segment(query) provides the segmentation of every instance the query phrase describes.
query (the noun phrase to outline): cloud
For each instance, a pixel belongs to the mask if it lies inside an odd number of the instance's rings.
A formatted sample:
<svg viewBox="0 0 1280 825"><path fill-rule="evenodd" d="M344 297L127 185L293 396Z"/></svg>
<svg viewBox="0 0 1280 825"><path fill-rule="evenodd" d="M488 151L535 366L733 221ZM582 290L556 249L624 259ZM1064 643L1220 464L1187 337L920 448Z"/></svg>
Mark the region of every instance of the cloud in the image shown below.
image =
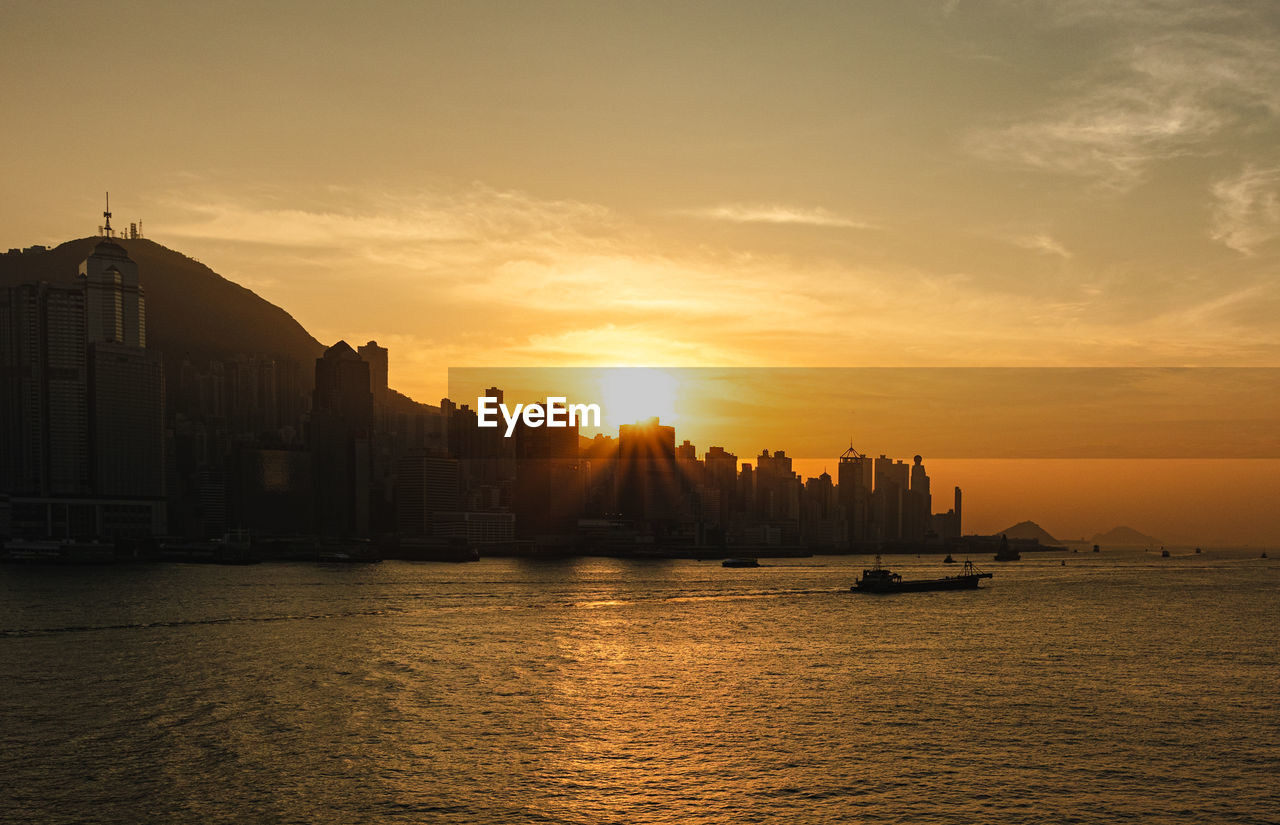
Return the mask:
<svg viewBox="0 0 1280 825"><path fill-rule="evenodd" d="M1018 247L1066 259L1070 259L1073 255L1060 242L1046 233L1037 233L1029 235L1016 235L1007 237L1008 242Z"/></svg>
<svg viewBox="0 0 1280 825"><path fill-rule="evenodd" d="M182 247L233 280L254 283L266 298L286 308L324 340L377 338L392 343L393 385L419 398L439 398L446 367L459 364L594 365L625 363L762 366L1194 362L1219 356L1243 362L1280 350L1274 326L1241 313L1242 303L1212 304L1223 289L1208 283L1198 292L1169 293L1160 308L1125 303L1124 281L1084 289L1073 279L1048 292L1002 282L972 268L929 269L877 255L869 260L808 253L804 243L784 253L745 245L727 249L689 240L682 228L642 224L601 206L473 185L452 191L291 194L288 204L263 193L213 195L194 203L170 196L186 217L154 235L183 237ZM1049 259L1068 259L1072 252L1048 231L1034 227L1008 227L997 237ZM725 209L728 215L808 215L813 211ZM1260 306L1276 292L1268 284L1245 303ZM1245 215L1267 215L1258 195ZM820 212L827 221L846 219Z"/></svg>
<svg viewBox="0 0 1280 825"><path fill-rule="evenodd" d="M1211 189L1215 202L1212 221L1211 236L1225 245L1246 255L1254 254L1255 249L1280 235L1280 167L1261 168L1246 167L1239 175L1214 182Z"/></svg>
<svg viewBox="0 0 1280 825"><path fill-rule="evenodd" d="M759 223L859 229L872 229L877 228L872 224L847 218L822 208L809 208L779 205L726 204L703 209L681 210L678 214L699 218L737 223Z"/></svg>
<svg viewBox="0 0 1280 825"><path fill-rule="evenodd" d="M1091 33L1102 41L1102 56L1081 73L1064 79L1065 96L1026 117L1018 116L1000 125L970 133L965 144L976 155L1004 164L1089 178L1115 191L1128 189L1143 179L1154 163L1188 155L1210 156L1222 151L1222 144L1256 129L1275 129L1280 115L1280 53L1274 48L1275 26L1262 15L1252 15L1247 8L1166 2L1052 4L1045 18L1059 28L1111 23L1104 31Z"/></svg>
<svg viewBox="0 0 1280 825"><path fill-rule="evenodd" d="M539 236L550 242L567 232L607 231L615 219L605 207L572 201L536 199L522 193L492 189L477 183L452 192L428 191L395 194L360 192L332 188L313 198L309 208L275 206L273 197L215 196L193 201L174 193L165 199L165 205L184 211L189 217L166 228L167 234L189 238L228 239L275 246L339 249L355 244L391 247L407 243L447 244L482 240L489 243Z"/></svg>

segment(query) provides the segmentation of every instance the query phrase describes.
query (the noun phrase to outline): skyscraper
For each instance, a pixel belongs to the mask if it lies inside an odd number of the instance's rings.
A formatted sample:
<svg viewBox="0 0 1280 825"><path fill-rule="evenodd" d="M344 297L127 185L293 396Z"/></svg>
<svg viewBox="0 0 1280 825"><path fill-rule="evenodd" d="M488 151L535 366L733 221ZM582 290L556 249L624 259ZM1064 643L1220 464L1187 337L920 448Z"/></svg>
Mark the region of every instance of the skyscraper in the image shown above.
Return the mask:
<svg viewBox="0 0 1280 825"><path fill-rule="evenodd" d="M840 456L838 468L838 495L840 502L844 507L848 526L848 538L853 541L866 540L872 538L870 525L871 507L871 498L873 487L873 468L872 459L858 452L851 446Z"/></svg>
<svg viewBox="0 0 1280 825"><path fill-rule="evenodd" d="M920 540L932 529L930 523L932 502L930 490L930 481L922 461L922 456L915 455L910 471L910 488L905 498L903 534L905 539Z"/></svg>
<svg viewBox="0 0 1280 825"><path fill-rule="evenodd" d="M165 496L164 458L164 381L161 360L159 354L124 344L101 342L89 346L91 444L94 492L101 497L160 498Z"/></svg>
<svg viewBox="0 0 1280 825"><path fill-rule="evenodd" d="M369 365L344 341L339 341L316 360L314 400L311 422L311 440L316 478L316 508L318 530L322 535L348 537L368 536L370 528L370 505L371 467L370 440L373 410Z"/></svg>
<svg viewBox="0 0 1280 825"><path fill-rule="evenodd" d="M381 405L387 403L388 386L389 349L378 345L376 341L370 341L357 349L360 358L369 364L369 370L370 386L374 404Z"/></svg>
<svg viewBox="0 0 1280 825"><path fill-rule="evenodd" d="M89 377L90 448L94 491L98 496L156 498L165 496L164 465L164 369L158 353L146 351L145 296L139 282L138 269L123 247L104 238L80 265L78 281L83 289Z"/></svg>
<svg viewBox="0 0 1280 825"><path fill-rule="evenodd" d="M661 425L657 417L641 423L622 425L619 430L618 478L618 507L623 516L632 520L664 523L668 526L683 515L683 487L677 465L674 427Z"/></svg>
<svg viewBox="0 0 1280 825"><path fill-rule="evenodd" d="M145 297L140 285L137 265L129 258L125 249L105 237L79 267L79 274L85 293L87 339L90 344L101 342L119 343L138 348L146 348L145 318Z"/></svg>
<svg viewBox="0 0 1280 825"><path fill-rule="evenodd" d="M44 496L89 493L90 477L88 407L88 370L86 362L84 290L77 288L54 287L42 282L0 290L0 431L0 490Z"/></svg>
<svg viewBox="0 0 1280 825"><path fill-rule="evenodd" d="M136 266L122 246L103 238L81 264L74 288L29 283L0 292L0 485L14 495L14 531L17 535L98 538L134 537L165 532L164 378L160 354L146 350L145 301Z"/></svg>

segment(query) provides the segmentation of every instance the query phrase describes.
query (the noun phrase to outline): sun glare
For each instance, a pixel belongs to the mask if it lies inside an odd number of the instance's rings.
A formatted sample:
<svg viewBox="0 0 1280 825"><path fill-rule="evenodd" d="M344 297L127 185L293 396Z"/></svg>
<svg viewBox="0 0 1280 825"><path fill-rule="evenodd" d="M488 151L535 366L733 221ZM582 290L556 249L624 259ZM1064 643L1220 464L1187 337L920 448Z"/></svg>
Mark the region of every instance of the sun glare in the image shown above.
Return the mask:
<svg viewBox="0 0 1280 825"><path fill-rule="evenodd" d="M621 424L630 424L657 416L665 424L674 424L678 422L676 407L679 383L675 376L662 370L646 368L614 368L604 371L598 382L599 397L602 408L602 418L606 428L615 430Z"/></svg>

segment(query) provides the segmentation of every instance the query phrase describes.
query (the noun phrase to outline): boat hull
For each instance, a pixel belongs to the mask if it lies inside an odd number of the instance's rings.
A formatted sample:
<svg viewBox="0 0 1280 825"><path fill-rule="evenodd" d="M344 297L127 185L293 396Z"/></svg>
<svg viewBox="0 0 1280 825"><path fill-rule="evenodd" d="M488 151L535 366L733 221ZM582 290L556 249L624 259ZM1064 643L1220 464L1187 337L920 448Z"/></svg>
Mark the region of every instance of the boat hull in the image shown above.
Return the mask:
<svg viewBox="0 0 1280 825"><path fill-rule="evenodd" d="M860 580L851 587L852 592L885 593L938 591L976 589L981 579L990 575L974 574L928 580L881 582Z"/></svg>

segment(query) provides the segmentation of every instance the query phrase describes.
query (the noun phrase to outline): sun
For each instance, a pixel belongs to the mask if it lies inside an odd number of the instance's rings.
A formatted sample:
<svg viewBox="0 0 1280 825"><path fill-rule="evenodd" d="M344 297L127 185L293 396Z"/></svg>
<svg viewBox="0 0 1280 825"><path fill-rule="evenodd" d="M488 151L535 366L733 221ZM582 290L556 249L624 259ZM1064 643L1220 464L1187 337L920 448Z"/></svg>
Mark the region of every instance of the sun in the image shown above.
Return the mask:
<svg viewBox="0 0 1280 825"><path fill-rule="evenodd" d="M671 374L660 369L646 368L611 368L604 371L598 380L598 391L602 412L602 423L612 431L622 424L630 424L659 416L663 424L674 424L679 419L676 408L679 386L679 381Z"/></svg>

